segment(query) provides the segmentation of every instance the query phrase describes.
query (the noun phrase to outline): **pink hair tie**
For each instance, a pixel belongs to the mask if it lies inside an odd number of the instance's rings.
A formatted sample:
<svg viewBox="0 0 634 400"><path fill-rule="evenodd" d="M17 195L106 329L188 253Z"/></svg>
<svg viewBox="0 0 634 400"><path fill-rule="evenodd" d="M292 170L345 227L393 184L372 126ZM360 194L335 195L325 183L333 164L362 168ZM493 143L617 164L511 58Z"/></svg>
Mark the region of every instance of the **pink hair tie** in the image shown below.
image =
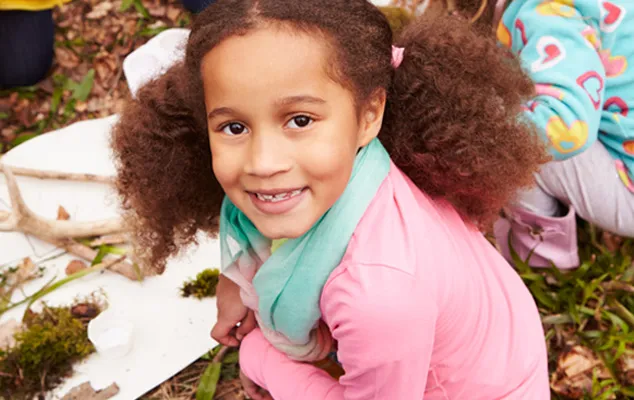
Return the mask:
<svg viewBox="0 0 634 400"><path fill-rule="evenodd" d="M392 45L392 55L391 64L395 69L399 67L403 60L404 54L404 48L400 47L397 47Z"/></svg>

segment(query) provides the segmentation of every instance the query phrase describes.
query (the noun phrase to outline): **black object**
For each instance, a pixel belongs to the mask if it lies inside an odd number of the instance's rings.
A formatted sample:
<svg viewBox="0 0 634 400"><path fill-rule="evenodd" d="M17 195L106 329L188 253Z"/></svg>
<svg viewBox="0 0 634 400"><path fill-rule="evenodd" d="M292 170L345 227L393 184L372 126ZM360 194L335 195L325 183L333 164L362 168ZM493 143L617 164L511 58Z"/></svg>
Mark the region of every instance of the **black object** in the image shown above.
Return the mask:
<svg viewBox="0 0 634 400"><path fill-rule="evenodd" d="M52 64L54 52L54 25L52 10L33 11L13 10L0 11L0 88L4 89L19 86L30 86L36 84L45 77Z"/></svg>

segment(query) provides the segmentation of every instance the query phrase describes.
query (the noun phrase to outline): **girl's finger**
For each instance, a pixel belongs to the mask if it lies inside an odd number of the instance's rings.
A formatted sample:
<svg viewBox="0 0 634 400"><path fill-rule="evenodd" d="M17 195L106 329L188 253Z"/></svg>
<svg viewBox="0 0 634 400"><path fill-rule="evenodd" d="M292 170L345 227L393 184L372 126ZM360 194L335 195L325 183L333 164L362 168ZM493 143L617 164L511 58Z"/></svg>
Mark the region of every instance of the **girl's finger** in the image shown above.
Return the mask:
<svg viewBox="0 0 634 400"><path fill-rule="evenodd" d="M228 331L223 327L218 324L216 324L213 328L211 332L211 337L219 343L229 347L235 347L239 346L239 340L234 337L235 331L231 330Z"/></svg>
<svg viewBox="0 0 634 400"><path fill-rule="evenodd" d="M245 336L255 328L257 323L253 311L249 310L249 311L245 317L241 322L239 326L236 331L236 335L235 335L238 340L242 340Z"/></svg>

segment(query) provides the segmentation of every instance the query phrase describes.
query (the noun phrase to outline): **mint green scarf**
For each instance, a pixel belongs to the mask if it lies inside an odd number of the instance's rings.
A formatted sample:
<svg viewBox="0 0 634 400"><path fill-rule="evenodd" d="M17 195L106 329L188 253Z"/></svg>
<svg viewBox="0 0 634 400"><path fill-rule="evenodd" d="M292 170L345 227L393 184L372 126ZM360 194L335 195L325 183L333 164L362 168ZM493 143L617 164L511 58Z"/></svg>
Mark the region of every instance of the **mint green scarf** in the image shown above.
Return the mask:
<svg viewBox="0 0 634 400"><path fill-rule="evenodd" d="M390 168L390 157L378 139L374 139L357 154L350 180L342 195L328 211L316 222L312 228L300 237L286 241L271 255L271 241L263 236L243 213L226 197L222 203L220 229L221 259L223 272L235 262L261 266L253 279L253 284L259 299L259 312L262 323L268 328L283 334L293 344L306 344L309 340L310 332L317 324L321 316L319 304L322 289L331 273L340 263L355 229L388 173Z"/></svg>

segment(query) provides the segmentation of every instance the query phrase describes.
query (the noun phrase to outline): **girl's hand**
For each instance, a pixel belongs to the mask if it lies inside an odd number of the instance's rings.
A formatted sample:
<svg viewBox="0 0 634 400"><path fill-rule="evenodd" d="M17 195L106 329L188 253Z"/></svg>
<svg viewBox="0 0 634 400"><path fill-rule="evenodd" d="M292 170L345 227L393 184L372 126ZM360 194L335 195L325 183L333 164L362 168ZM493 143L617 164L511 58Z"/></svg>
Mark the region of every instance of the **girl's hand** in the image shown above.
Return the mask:
<svg viewBox="0 0 634 400"><path fill-rule="evenodd" d="M260 387L248 377L244 373L241 369L240 372L240 378L243 388L247 394L250 399L255 400L273 400L273 399L269 392Z"/></svg>
<svg viewBox="0 0 634 400"><path fill-rule="evenodd" d="M233 347L237 347L244 336L254 329L256 325L255 317L253 312L243 305L240 295L240 290L239 286L229 279L221 275L217 287L217 297L218 319L211 332L212 338L223 345Z"/></svg>

